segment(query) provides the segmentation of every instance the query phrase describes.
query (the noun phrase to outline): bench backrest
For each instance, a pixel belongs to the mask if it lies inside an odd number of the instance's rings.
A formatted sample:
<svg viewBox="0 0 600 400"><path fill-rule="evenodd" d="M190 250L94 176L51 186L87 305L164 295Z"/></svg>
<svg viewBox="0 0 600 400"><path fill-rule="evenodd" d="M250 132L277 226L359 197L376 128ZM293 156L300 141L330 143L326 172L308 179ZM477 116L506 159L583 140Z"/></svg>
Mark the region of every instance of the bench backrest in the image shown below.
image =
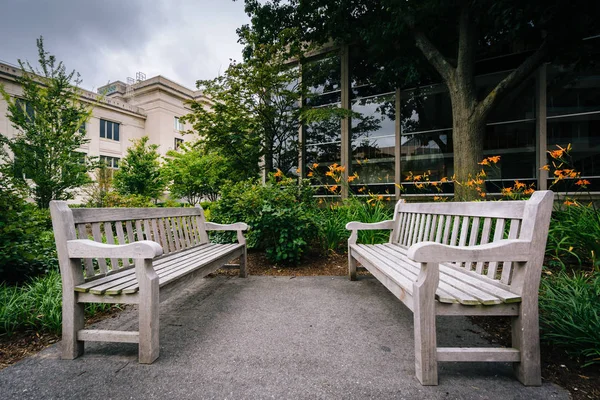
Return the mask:
<svg viewBox="0 0 600 400"><path fill-rule="evenodd" d="M75 239L87 239L110 244L125 244L141 240L152 240L159 243L163 248L163 254L184 250L197 245L208 242L208 236L206 232L204 212L201 207L187 208L69 208L65 202L54 201L50 205L57 245L60 254L62 246L66 246L66 240ZM120 259L97 259L97 265L90 259L84 259L83 263L86 281L98 275L103 276L124 268L130 267L132 260ZM54 223L61 220L62 224Z"/></svg>
<svg viewBox="0 0 600 400"><path fill-rule="evenodd" d="M532 259L543 259L553 203L553 193L549 191L536 191L529 200L523 201L452 202L444 203L405 203L401 201L396 205L394 216L395 223L389 242L408 248L413 244L424 241L432 241L443 244L457 246L471 246L489 243L504 239L522 239L532 241ZM454 265L512 286L514 276L513 263L500 260L490 260L490 262L468 263L458 263ZM518 274L519 278L524 275Z"/></svg>

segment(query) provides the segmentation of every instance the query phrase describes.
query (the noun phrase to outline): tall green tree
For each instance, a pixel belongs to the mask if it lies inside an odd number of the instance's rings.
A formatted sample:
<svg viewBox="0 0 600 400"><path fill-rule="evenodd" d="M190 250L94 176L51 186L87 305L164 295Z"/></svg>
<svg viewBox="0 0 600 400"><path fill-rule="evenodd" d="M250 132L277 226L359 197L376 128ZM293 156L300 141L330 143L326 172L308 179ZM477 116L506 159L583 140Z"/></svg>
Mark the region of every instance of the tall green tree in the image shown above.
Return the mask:
<svg viewBox="0 0 600 400"><path fill-rule="evenodd" d="M113 182L114 186L119 194L126 195L137 195L153 199L156 201L163 192L165 188L165 182L163 177L160 172L160 156L157 150L159 146L155 144L149 144L149 137L145 136L138 140L132 140L132 145L127 150L126 156L120 161L118 170L114 173Z"/></svg>
<svg viewBox="0 0 600 400"><path fill-rule="evenodd" d="M162 170L168 184L169 191L173 197L185 199L191 205L197 205L204 197L215 202L218 197L218 193L230 178L231 174L226 158L215 152L207 152L197 145L184 144L176 151L171 149L167 154Z"/></svg>
<svg viewBox="0 0 600 400"><path fill-rule="evenodd" d="M242 40L251 32L259 43L281 42L281 31L289 31L282 49L305 53L316 47L332 41L338 44L350 44L353 50L353 73L358 81L389 82L400 88L442 81L448 88L452 106L454 159L454 170L458 181L465 181L479 170L478 162L482 159L486 118L503 97L527 78L545 61L558 61L562 63L580 63L584 61L586 52L593 44L582 39L598 33L599 2L583 0L501 0L435 0L413 1L378 0L273 0L269 1L245 0L246 10L251 17L252 24L239 29ZM513 53L513 71L494 87L485 92L479 91L475 84L476 60ZM475 190L462 185L454 185L457 199L470 199L476 195ZM251 57L256 45L246 42L245 57Z"/></svg>
<svg viewBox="0 0 600 400"><path fill-rule="evenodd" d="M0 132L0 144L6 146L10 151L3 155L2 173L19 185L25 188L40 208L48 208L50 200L62 200L75 197L75 190L91 180L87 173L95 166L79 149L90 140L86 139L85 124L91 114L91 107L80 101L78 86L81 82L79 74L74 71L67 73L65 66L45 50L42 37L37 40L39 69L32 67L29 62L19 62L22 72L16 79L23 91L22 96L14 99L1 84L0 93L8 105L8 117L17 133L14 137L9 137L7 132Z"/></svg>
<svg viewBox="0 0 600 400"><path fill-rule="evenodd" d="M259 161L264 158L264 167L268 172L278 168L285 172L291 171L297 164L298 147L298 130L301 118L301 108L299 103L302 93L297 70L286 65L284 53L278 50L278 43L257 46L253 57L242 63L233 61L223 75L211 80L202 80L197 82L197 87L206 95L207 100L191 103L192 112L184 118L192 123L201 143L208 148L217 151L231 162L231 168L235 173L232 180L240 180L257 176L259 172ZM246 41L251 42L254 38L247 36Z"/></svg>

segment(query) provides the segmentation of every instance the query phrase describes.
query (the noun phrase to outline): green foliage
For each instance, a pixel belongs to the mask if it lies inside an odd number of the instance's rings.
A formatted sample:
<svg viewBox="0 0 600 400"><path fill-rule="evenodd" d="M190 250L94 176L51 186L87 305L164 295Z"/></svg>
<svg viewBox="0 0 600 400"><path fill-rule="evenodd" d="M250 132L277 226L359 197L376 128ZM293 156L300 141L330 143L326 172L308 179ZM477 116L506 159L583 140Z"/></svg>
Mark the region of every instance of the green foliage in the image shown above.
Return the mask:
<svg viewBox="0 0 600 400"><path fill-rule="evenodd" d="M77 150L89 141L82 127L91 115L91 108L79 101L79 90L77 86L80 82L79 75L73 71L68 74L62 62L56 63L55 57L44 50L42 37L37 42L41 71L19 60L23 74L16 78L23 91L22 98L14 99L0 84L0 93L8 105L8 118L19 132L12 138L0 133L0 145L6 145L11 152L3 154L2 172L6 178L10 178L17 184L25 188L40 208L48 208L50 201L74 198L73 190L91 181L87 173L93 168L93 163Z"/></svg>
<svg viewBox="0 0 600 400"><path fill-rule="evenodd" d="M555 276L547 276L542 279L539 302L541 330L541 339L555 347L564 350L570 355L580 360L583 365L600 364L600 273L596 272L587 275L580 272L569 274L561 272Z"/></svg>
<svg viewBox="0 0 600 400"><path fill-rule="evenodd" d="M229 186L224 187L221 192L221 198L211 209L211 217L213 221L220 223L246 222L250 228L246 235L249 248L264 250L269 261L280 264L297 265L310 244L316 237L318 230L316 223L316 209L311 188L305 183L299 185L294 180L275 175L264 185L253 181L245 181Z"/></svg>
<svg viewBox="0 0 600 400"><path fill-rule="evenodd" d="M28 283L22 286L14 286L0 285L0 334L11 334L16 331L35 330L41 330L58 334L61 330L62 312L61 306L62 300L62 290L60 274L57 270L51 270L48 274L33 279ZM108 310L115 306L108 304L86 304L86 315L91 316L99 312Z"/></svg>
<svg viewBox="0 0 600 400"><path fill-rule="evenodd" d="M20 282L31 276L39 275L52 269L56 269L57 263L54 239L51 228L50 216L47 210L39 210L35 205L26 203L15 190L8 185L6 180L0 179L0 282Z"/></svg>
<svg viewBox="0 0 600 400"><path fill-rule="evenodd" d="M209 152L205 151L199 146L188 145L184 143L179 150L167 152L167 157L162 168L162 172L167 182L170 182L168 186L172 196L185 199L191 205L197 205L203 197L212 201L216 201L220 188L224 185L226 180L231 179L232 174L227 161L224 157L215 152Z"/></svg>
<svg viewBox="0 0 600 400"><path fill-rule="evenodd" d="M340 203L334 203L320 209L319 212L319 239L324 250L330 252L347 251L347 243L350 233L345 227L348 222L355 221L367 223L379 222L392 218L392 209L382 202L375 199L370 199L371 201L363 201L357 198L352 197ZM359 232L358 242L366 244L386 243L389 238L390 230L365 230Z"/></svg>
<svg viewBox="0 0 600 400"><path fill-rule="evenodd" d="M270 172L278 168L286 173L292 171L297 164L298 129L301 117L301 109L298 105L302 95L302 87L298 79L298 69L289 67L277 43L258 46L254 49L253 58L243 63L232 62L223 75L211 80L198 81L197 86L207 98L191 104L192 112L184 118L192 123L201 143L229 160L236 179L243 180L256 177L259 171L259 159L264 156L265 169ZM247 32L246 40L250 42L254 39Z"/></svg>
<svg viewBox="0 0 600 400"><path fill-rule="evenodd" d="M593 206L579 204L553 211L547 242L546 254L550 259L550 264L559 267L564 270L568 267L583 267L591 265L596 268L599 264L598 256L600 252L600 214Z"/></svg>
<svg viewBox="0 0 600 400"><path fill-rule="evenodd" d="M160 165L158 149L158 145L154 144L148 144L149 138L145 136L138 140L132 140L133 145L127 149L127 155L120 161L119 168L114 174L113 184L120 195L136 195L156 200L162 194L165 187L164 177L160 174Z"/></svg>
<svg viewBox="0 0 600 400"><path fill-rule="evenodd" d="M95 178L93 182L82 189L86 197L86 207L107 207L107 199L111 194L113 189L112 178L113 170L101 163L95 171Z"/></svg>

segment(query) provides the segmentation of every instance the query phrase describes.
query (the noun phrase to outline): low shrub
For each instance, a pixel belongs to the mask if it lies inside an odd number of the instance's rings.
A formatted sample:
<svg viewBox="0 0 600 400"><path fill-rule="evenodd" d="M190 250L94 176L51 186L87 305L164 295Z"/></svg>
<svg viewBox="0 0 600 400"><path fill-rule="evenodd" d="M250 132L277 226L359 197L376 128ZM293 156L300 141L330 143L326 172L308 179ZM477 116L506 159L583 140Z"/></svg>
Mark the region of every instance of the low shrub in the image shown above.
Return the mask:
<svg viewBox="0 0 600 400"><path fill-rule="evenodd" d="M311 188L305 183L298 185L297 181L291 178L286 178L279 173L271 176L268 182L264 185L254 181L245 181L232 185L224 187L220 194L222 198L211 207L210 217L214 221L220 223L246 222L250 228L246 235L249 248L264 250L269 261L279 264L297 265L310 244L316 237L318 230L316 222L316 205ZM223 235L219 235L216 240L223 240Z"/></svg>
<svg viewBox="0 0 600 400"><path fill-rule="evenodd" d="M577 272L570 274L562 271L555 275L546 276L542 279L539 299L541 332L541 340L557 348L563 349L569 355L580 360L583 365L600 364L600 272L588 274Z"/></svg>
<svg viewBox="0 0 600 400"><path fill-rule="evenodd" d="M16 286L0 285L0 334L11 334L17 331L38 330L59 334L61 330L62 312L61 308L62 300L62 288L60 274L57 270L51 270L45 275L34 278L24 285ZM86 314L90 316L109 309L113 306L109 304L86 304Z"/></svg>
<svg viewBox="0 0 600 400"><path fill-rule="evenodd" d="M4 188L0 190L0 282L18 283L24 281L28 278L42 274L57 268L57 259L50 216L48 210L40 210L33 204L26 203L19 195Z"/></svg>
<svg viewBox="0 0 600 400"><path fill-rule="evenodd" d="M550 264L564 270L568 267L576 266L580 267L588 265L597 266L598 262L597 258L600 251L600 213L591 205L587 206L577 203L553 212L547 243L546 254L551 260Z"/></svg>

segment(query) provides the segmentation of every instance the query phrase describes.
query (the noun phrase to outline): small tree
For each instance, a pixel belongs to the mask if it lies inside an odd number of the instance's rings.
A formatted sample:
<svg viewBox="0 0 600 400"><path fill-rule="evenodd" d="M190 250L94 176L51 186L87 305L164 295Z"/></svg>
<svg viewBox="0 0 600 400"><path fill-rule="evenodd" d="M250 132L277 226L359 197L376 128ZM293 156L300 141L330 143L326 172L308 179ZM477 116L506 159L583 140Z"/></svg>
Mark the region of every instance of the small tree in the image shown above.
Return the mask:
<svg viewBox="0 0 600 400"><path fill-rule="evenodd" d="M159 146L155 144L148 144L149 138L145 136L138 140L132 140L133 145L127 149L127 155L120 161L119 168L114 174L113 183L118 193L124 195L138 195L156 200L162 193L165 187L165 183L160 171L159 154L157 150Z"/></svg>
<svg viewBox="0 0 600 400"><path fill-rule="evenodd" d="M41 36L37 41L40 70L18 60L23 73L15 79L23 89L22 98L13 99L1 84L0 93L8 105L8 117L12 124L19 132L10 139L7 134L0 132L0 144L5 145L10 151L3 155L2 173L16 184L25 188L40 208L47 208L51 200L73 198L74 194L73 190L89 182L88 172L95 166L78 149L87 142L84 125L91 115L91 108L79 102L79 74L74 71L67 73L62 61L57 63L55 57L44 50L43 40Z"/></svg>
<svg viewBox="0 0 600 400"><path fill-rule="evenodd" d="M207 198L212 201L216 201L220 190L227 179L230 178L230 170L228 167L228 161L222 156L214 152L207 152L203 150L198 146L188 145L184 143L178 151L171 150L167 154L163 168L163 172L165 179L169 182L169 190L174 197L185 199L189 204L194 205L198 204L202 198Z"/></svg>

